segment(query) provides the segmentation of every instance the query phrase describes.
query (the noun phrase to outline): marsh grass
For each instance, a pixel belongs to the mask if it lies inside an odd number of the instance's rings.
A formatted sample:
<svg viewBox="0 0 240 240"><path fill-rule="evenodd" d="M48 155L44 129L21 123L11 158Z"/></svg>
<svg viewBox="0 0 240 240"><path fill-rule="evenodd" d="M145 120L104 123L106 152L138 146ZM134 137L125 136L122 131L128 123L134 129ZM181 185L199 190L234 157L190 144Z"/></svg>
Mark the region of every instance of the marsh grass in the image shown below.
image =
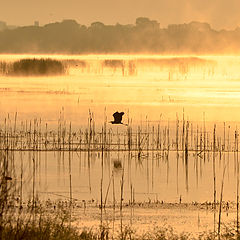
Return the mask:
<svg viewBox="0 0 240 240"><path fill-rule="evenodd" d="M39 59L33 58L35 59L22 59L13 63L8 73L8 75L12 75L31 76L52 75L61 75L65 73L65 69L63 64L60 61L52 59L47 59L41 58L43 59Z"/></svg>
<svg viewBox="0 0 240 240"><path fill-rule="evenodd" d="M25 240L29 239L56 240L104 240L112 239L119 240L189 240L211 240L216 239L216 235L212 232L205 232L201 233L197 236L194 236L190 233L183 232L179 233L175 232L173 228L169 226L165 227L157 227L150 231L147 231L141 234L137 234L135 229L130 226L126 225L121 232L117 232L115 236L112 236L110 233L109 228L101 226L95 231L86 228L80 231L76 228L65 224L65 222L61 220L55 219L54 220L48 217L43 218L39 218L38 221L19 221L15 224L8 224L1 229L1 239L5 240L20 239ZM225 240L232 239L239 239L239 235L236 234L232 229L227 227L221 235L221 239Z"/></svg>
<svg viewBox="0 0 240 240"><path fill-rule="evenodd" d="M103 61L103 66L116 68L117 67L124 67L125 63L124 64L124 60L109 59Z"/></svg>
<svg viewBox="0 0 240 240"><path fill-rule="evenodd" d="M148 122L145 130L140 126L129 126L119 132L114 130L108 124L108 129L105 122L100 132L95 125L94 118L90 118L91 120L86 128L77 129L69 123L69 128L64 120L59 119L57 129L49 129L47 121L45 124L41 119L36 119L20 122L15 119L5 118L4 122L0 126L0 148L3 149L34 151L51 151L53 150L66 151L124 151L135 152L138 158L144 157L144 152L155 151L164 156L168 156L169 151L180 151L184 153L186 160L190 152L193 152L199 156L211 152L219 155L223 152L232 152L233 146L231 136L229 136L229 149L222 150L225 145L222 145L220 128L220 133L216 134L215 145L214 138L209 138L211 127L203 132L199 127L188 121L183 120L182 123L177 119L175 131L174 127L175 123L160 124L150 125ZM204 135L208 135L205 145L202 144ZM114 168L121 167L117 160L114 164ZM46 125L44 131L40 126ZM180 129L182 124L182 132Z"/></svg>
<svg viewBox="0 0 240 240"><path fill-rule="evenodd" d="M41 59L33 58L28 58L24 59L21 59L17 61L11 62L7 62L1 61L0 64L0 73L1 75L12 76L48 76L61 75L66 74L67 70L67 66L61 61L59 61L54 59L46 58L39 58Z"/></svg>
<svg viewBox="0 0 240 240"><path fill-rule="evenodd" d="M68 225L65 217L62 217L56 214L54 217L45 216L41 214L37 216L33 216L30 212L23 215L18 215L16 220L12 219L5 222L1 227L1 239L10 239L8 240L15 239L53 239L80 239L79 234L76 229ZM90 231L89 234L90 236Z"/></svg>
<svg viewBox="0 0 240 240"><path fill-rule="evenodd" d="M168 75L167 79L172 80L179 75L185 79L187 78L198 69L205 73L208 72L208 74L211 78L217 65L215 61L194 57L189 57L157 58L134 58L132 59L105 59L101 60L91 59L64 59L58 60L47 58L27 58L12 62L2 60L0 63L0 74L10 76L31 76L60 75L68 73L73 69L77 70L78 73L87 74L94 74L98 75L107 74L120 74L123 76L137 76L141 72L149 71L150 68L154 71L167 71Z"/></svg>

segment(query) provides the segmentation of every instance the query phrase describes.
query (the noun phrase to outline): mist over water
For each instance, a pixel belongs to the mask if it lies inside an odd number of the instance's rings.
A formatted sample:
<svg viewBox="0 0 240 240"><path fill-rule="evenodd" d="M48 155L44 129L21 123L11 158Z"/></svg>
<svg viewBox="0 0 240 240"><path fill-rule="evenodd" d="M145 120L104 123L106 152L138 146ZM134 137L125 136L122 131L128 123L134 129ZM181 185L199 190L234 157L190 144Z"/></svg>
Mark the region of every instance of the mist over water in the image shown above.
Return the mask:
<svg viewBox="0 0 240 240"><path fill-rule="evenodd" d="M0 117L2 121L5 114L18 112L21 119L29 119L33 117L40 117L45 120L56 121L60 111L64 110L64 114L67 120L77 125L85 124L89 109L94 112L96 123L102 123L104 111L106 111L107 117L111 121L113 112L119 110L124 111L135 122L139 122L147 116L150 121L158 121L161 114L163 119L175 120L177 113L182 114L183 108L190 121L202 119L204 111L207 121L238 121L239 117L238 107L240 102L239 96L240 82L239 66L240 62L240 57L218 57L204 56L200 57L182 56L157 56L135 55L129 56L115 55L59 56L41 55L37 58L54 58L61 62L66 68L66 74L59 76L7 76L2 73L0 85L1 96L0 107L2 113ZM24 58L35 58L37 56L2 55L2 61L12 62Z"/></svg>
<svg viewBox="0 0 240 240"><path fill-rule="evenodd" d="M83 222L85 226L93 227L99 222L99 209L101 204L106 202L105 220L109 221L109 216L113 217L111 207L116 203L116 210L123 200L123 222L133 221L139 229L149 229L154 225L171 223L174 227L194 232L205 231L212 228L215 222L213 218L214 187L216 191L216 201L219 201L221 184L224 180L223 206L224 210L223 218L226 223L234 220L238 171L238 134L240 114L238 110L240 103L240 56L187 56L131 55L93 55L1 55L0 60L0 147L8 152L7 156L14 170L13 179L16 183L16 195L25 203L34 198L48 204L65 204L71 200L77 207L73 210L72 215L76 225ZM124 113L121 124L110 124L116 111ZM123 197L121 195L121 183L124 178ZM195 223L194 227L190 226L189 219ZM132 215L132 202L136 212ZM116 221L121 219L118 211ZM58 66L57 70L51 71L54 66ZM226 206L230 206L229 212Z"/></svg>
<svg viewBox="0 0 240 240"><path fill-rule="evenodd" d="M186 118L196 124L193 129L196 133L196 125L201 126L204 117L210 130L214 123L218 123L220 135L223 135L223 122L236 128L239 117L238 107L240 103L240 74L238 70L240 66L240 57L191 56L103 55L71 56L46 55L34 56L4 55L1 60L9 63L27 58L42 59L54 59L65 65L66 73L61 76L10 76L2 73L0 85L0 93L1 97L0 106L2 127L6 117L13 119L16 111L18 115L18 122L32 120L36 118L41 119L43 126L46 122L50 128L56 129L60 118L67 123L71 122L74 130L87 125L89 110L93 112L96 129L100 130L106 116L108 122L113 119L112 114L116 111L124 111L123 123L128 123L129 119L133 125L146 124L146 120L154 124L162 120L166 127L169 120L170 124L170 136L175 134L175 121L177 116L181 118L183 110ZM140 163L136 157L121 153L116 156L109 153L106 157L106 174L110 176L113 168L112 162L117 159L124 162L128 181L136 185L137 200L154 199L158 198L165 201L177 201L181 194L187 202L211 200L211 189L205 187L211 179L205 178L212 170L208 163L200 166L194 159L189 161L189 179L186 179L186 169L181 163L176 171L176 153L172 152L167 162L153 154L147 155ZM39 171L39 192L60 191L67 192L68 185L64 170L65 155L61 153L53 154L39 154L43 162ZM80 185L72 186L77 189L74 195L79 196L83 193L87 198L98 198L98 188L97 184L99 177L99 156L92 154L88 163L89 156L81 152L80 156L73 154L72 159L75 171L72 178L84 177ZM115 127L108 123L107 128L113 131L125 132L124 126ZM233 200L234 196L231 191L227 195L229 200ZM233 167L229 167L228 175L233 177L232 171ZM27 167L27 155L23 154L24 161ZM184 179L177 188L178 179ZM223 171L219 161L219 174ZM230 176L227 185L233 181ZM43 174L47 175L42 180ZM165 191L168 195L162 195Z"/></svg>

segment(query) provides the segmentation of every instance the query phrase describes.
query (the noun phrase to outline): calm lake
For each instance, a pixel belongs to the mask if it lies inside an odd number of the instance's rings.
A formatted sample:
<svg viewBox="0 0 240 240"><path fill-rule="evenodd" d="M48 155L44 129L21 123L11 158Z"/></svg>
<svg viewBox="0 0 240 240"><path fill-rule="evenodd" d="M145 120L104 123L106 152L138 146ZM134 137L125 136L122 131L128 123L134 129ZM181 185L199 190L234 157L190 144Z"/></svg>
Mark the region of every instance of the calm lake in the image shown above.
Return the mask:
<svg viewBox="0 0 240 240"><path fill-rule="evenodd" d="M53 58L62 61L67 65L68 72L65 76L43 77L21 77L1 76L0 89L1 96L0 101L1 121L8 114L19 112L19 119L43 118L41 120L56 122L59 117L59 112L64 109L65 118L76 126L87 124L87 117L89 109L94 113L96 123L101 124L104 118L104 110L108 120L112 120L112 115L116 110L125 112L124 118L130 117L134 123L138 123L147 116L150 121L158 121L161 115L163 120L176 119L176 113L181 114L184 108L186 116L191 120L198 121L202 118L205 111L206 121L238 121L240 115L238 108L240 101L239 91L240 87L240 74L239 70L240 62L240 57L233 57L221 56L217 57L161 56L129 56L115 55L61 56L2 55L0 60L10 62L23 58Z"/></svg>
<svg viewBox="0 0 240 240"><path fill-rule="evenodd" d="M114 126L109 123L115 111L124 111L123 123L131 122L132 128L142 125L156 124L160 121L164 122L162 132L168 126L170 138L170 144L174 144L176 128L176 119L180 119L180 130L183 117L192 124L189 133L192 147L189 152L187 165L184 156L183 149L178 153L172 147L166 159L161 151L142 151L139 158L137 151L107 151L102 155L101 151L77 151L68 153L67 151L17 151L13 153L14 163L16 167L16 182L23 181L24 187L23 195L27 198L31 198L33 175L34 170L35 191L40 199L68 199L70 195L70 181L73 199L100 201L100 195L101 177L103 182L103 197L107 196L107 202L113 201L113 178L116 199L120 199L120 181L124 173L124 201L129 202L133 190L135 201L156 201L179 202L180 196L183 202L198 202L213 201L213 158L212 154L213 130L214 123L217 124L217 143L220 150L215 157L217 200L219 196L224 167L226 171L224 182L224 200L234 201L236 193L236 156L233 151L234 145L234 132L237 126L240 115L239 107L240 103L240 57L221 56L217 57L205 56L198 57L184 56L166 56L112 55L60 56L2 55L1 60L9 63L24 58L54 58L64 63L68 71L65 76L41 76L35 77L7 76L2 74L0 84L0 118L2 130L6 124L12 125L17 111L16 125L19 132L25 122L27 127L33 119L40 119L43 127L48 124L49 131L58 127L59 119L67 125L71 122L74 131L88 126L89 110L93 113L97 131L101 131L101 126L106 122L106 131L116 133L126 132L127 126ZM205 126L209 150L203 160L201 143ZM228 142L228 152L221 152ZM120 163L120 167L115 167L114 162ZM219 140L224 135L224 142ZM198 149L193 149L194 143Z"/></svg>

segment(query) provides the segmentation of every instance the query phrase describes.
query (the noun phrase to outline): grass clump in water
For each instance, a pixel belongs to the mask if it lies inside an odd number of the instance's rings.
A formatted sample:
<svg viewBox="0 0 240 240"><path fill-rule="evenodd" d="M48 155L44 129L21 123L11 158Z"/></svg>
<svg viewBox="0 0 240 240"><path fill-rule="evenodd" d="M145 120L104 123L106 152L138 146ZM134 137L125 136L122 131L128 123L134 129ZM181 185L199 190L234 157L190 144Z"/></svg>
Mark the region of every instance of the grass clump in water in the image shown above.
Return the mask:
<svg viewBox="0 0 240 240"><path fill-rule="evenodd" d="M120 160L114 160L113 166L114 164L114 169L122 169L122 164Z"/></svg>
<svg viewBox="0 0 240 240"><path fill-rule="evenodd" d="M39 59L33 58L35 59L22 59L13 63L7 75L33 76L52 75L60 75L65 74L66 71L64 66L63 63L57 60L51 59Z"/></svg>

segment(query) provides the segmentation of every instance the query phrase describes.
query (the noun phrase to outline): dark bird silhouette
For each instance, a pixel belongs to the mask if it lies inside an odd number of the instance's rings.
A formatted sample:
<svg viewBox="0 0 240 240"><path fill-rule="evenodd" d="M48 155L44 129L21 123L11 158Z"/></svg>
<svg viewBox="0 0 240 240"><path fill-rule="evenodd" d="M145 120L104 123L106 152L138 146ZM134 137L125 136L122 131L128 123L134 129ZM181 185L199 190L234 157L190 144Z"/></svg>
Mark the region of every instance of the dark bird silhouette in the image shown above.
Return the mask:
<svg viewBox="0 0 240 240"><path fill-rule="evenodd" d="M110 123L115 124L123 124L122 121L122 117L124 114L124 112L120 112L120 114L118 111L114 113L114 115L113 113L114 121L110 121ZM124 125L126 125L125 123Z"/></svg>

